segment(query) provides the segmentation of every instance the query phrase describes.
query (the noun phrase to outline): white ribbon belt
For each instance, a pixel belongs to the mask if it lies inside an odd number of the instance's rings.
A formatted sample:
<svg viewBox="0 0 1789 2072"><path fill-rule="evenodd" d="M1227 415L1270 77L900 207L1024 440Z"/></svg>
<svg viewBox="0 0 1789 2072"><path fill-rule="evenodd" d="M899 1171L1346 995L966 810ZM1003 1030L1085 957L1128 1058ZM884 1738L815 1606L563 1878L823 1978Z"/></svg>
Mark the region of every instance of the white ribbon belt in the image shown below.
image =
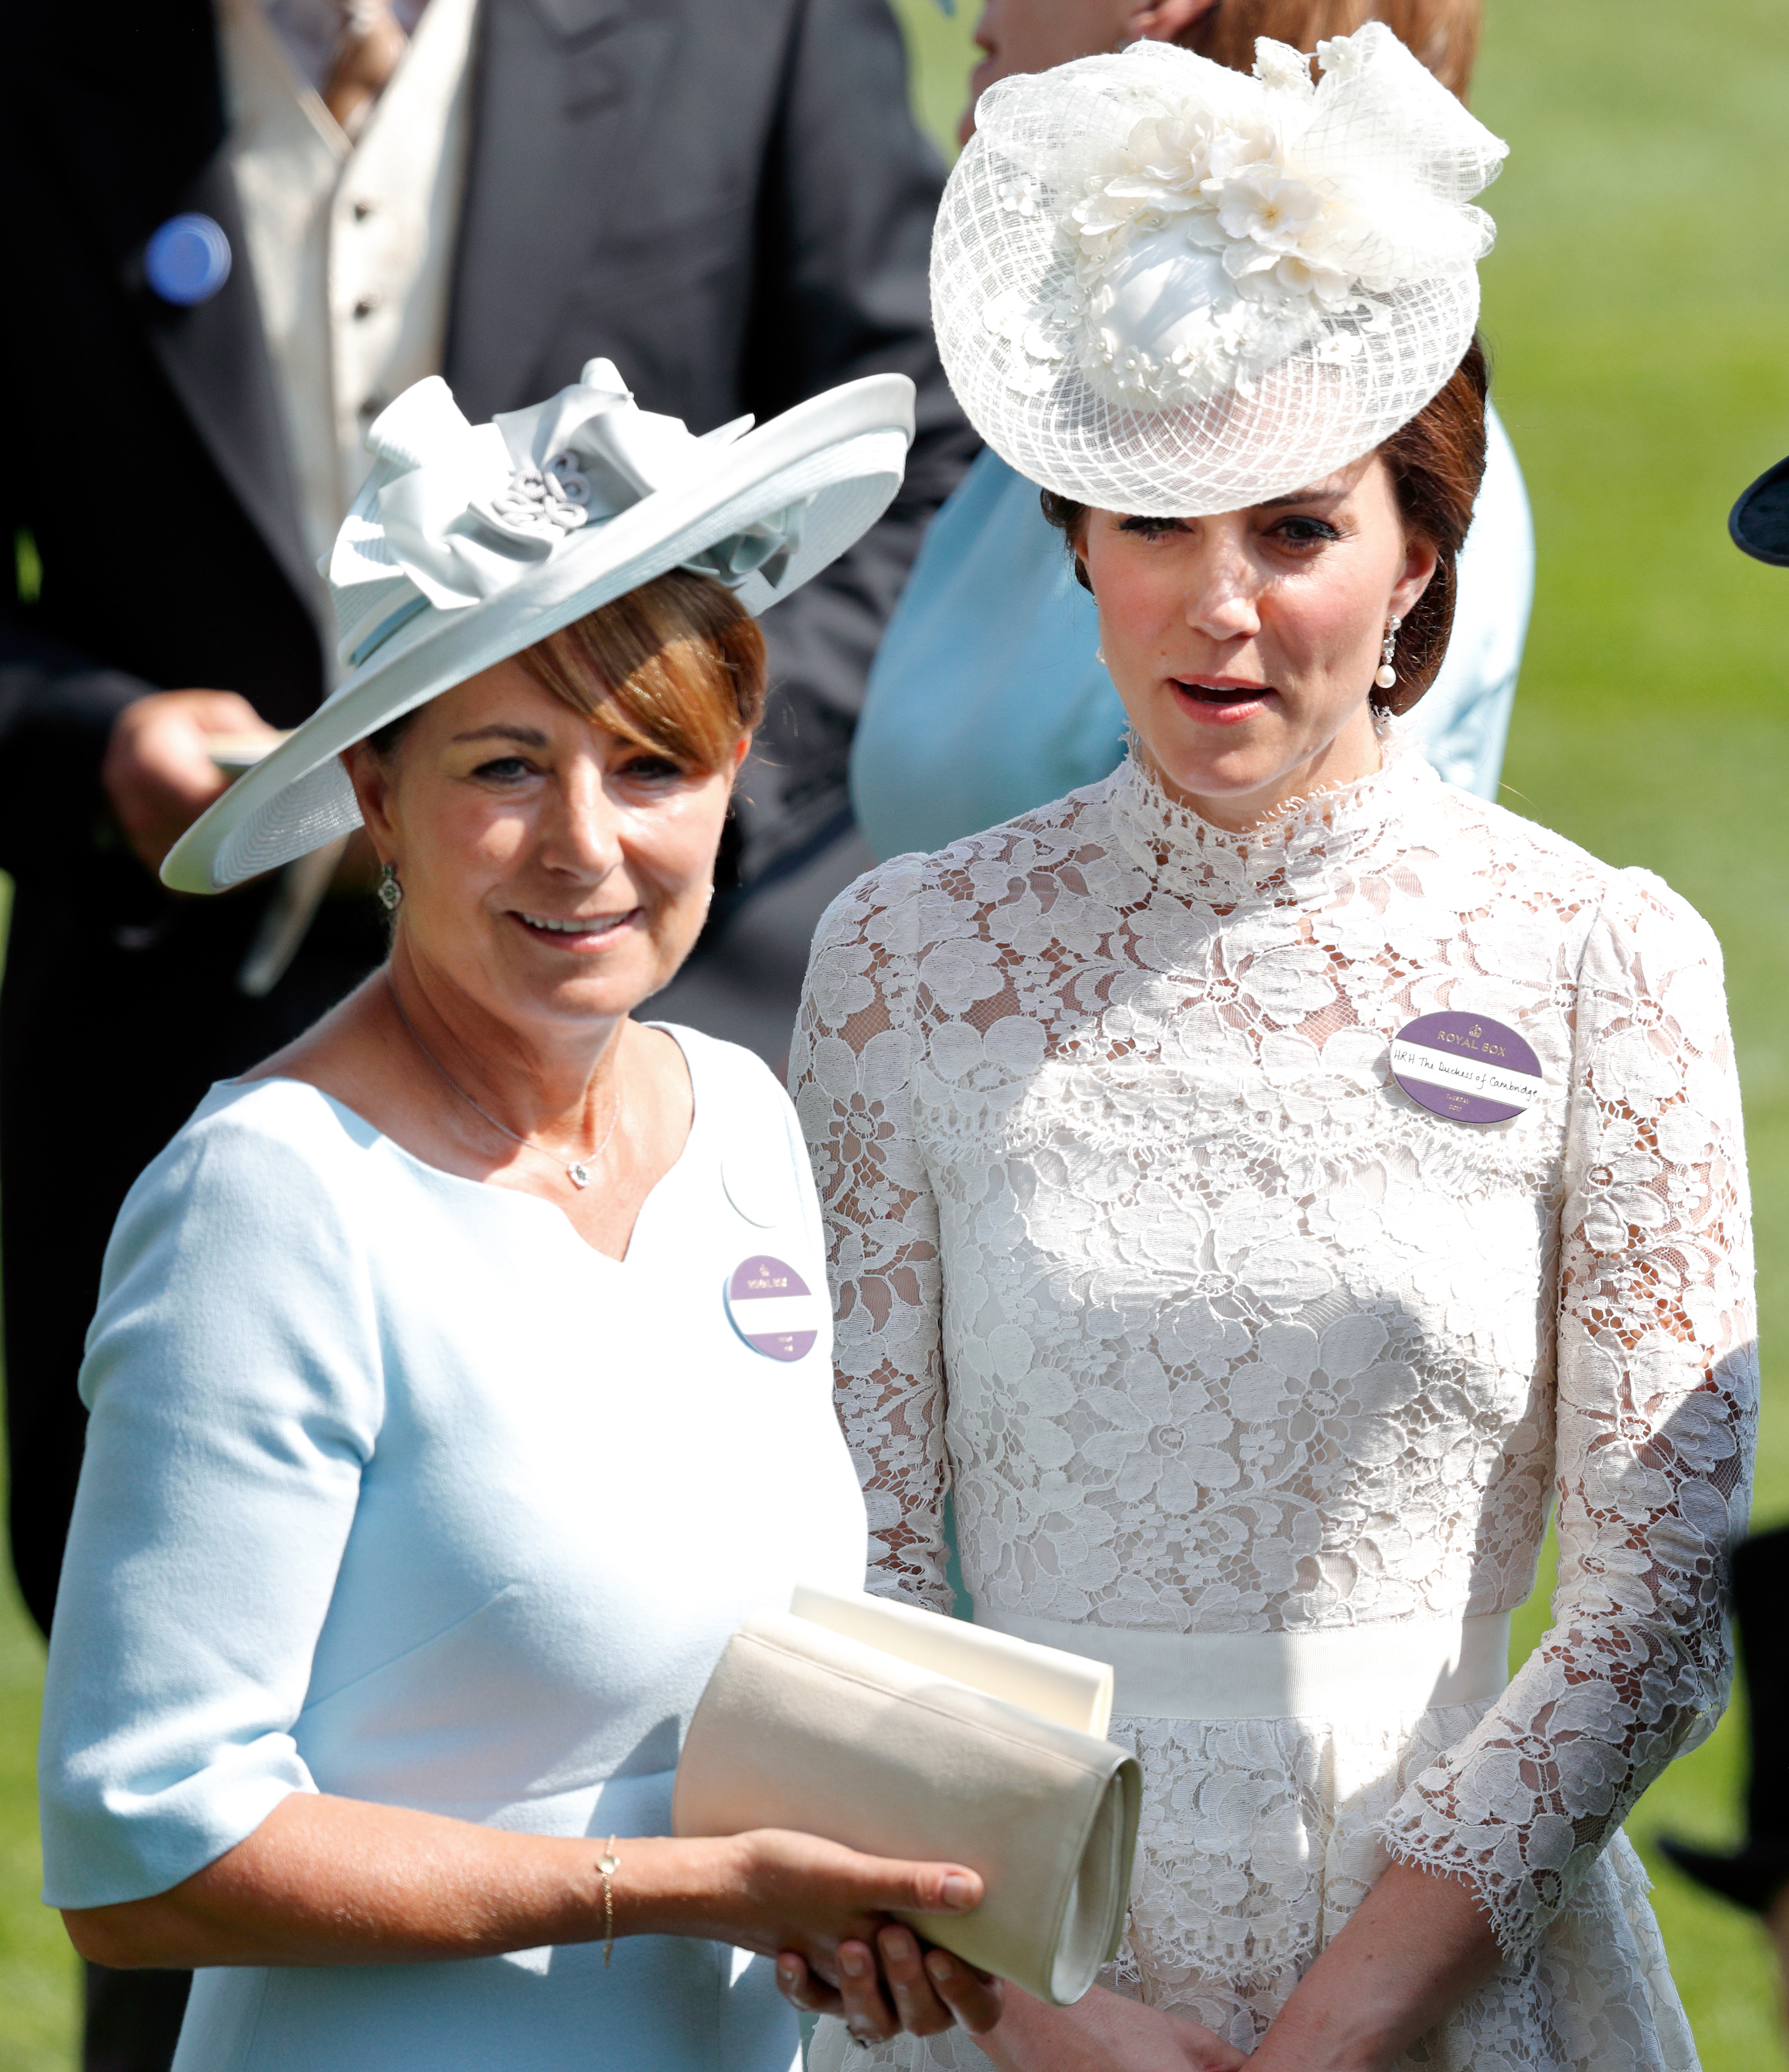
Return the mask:
<svg viewBox="0 0 1789 2072"><path fill-rule="evenodd" d="M1509 1615L1501 1614L1302 1631L1207 1634L1070 1624L977 1608L976 1622L1009 1635L1108 1663L1116 1672L1114 1713L1137 1717L1214 1720L1310 1716L1327 1719L1403 1715L1497 1696L1508 1681Z"/></svg>

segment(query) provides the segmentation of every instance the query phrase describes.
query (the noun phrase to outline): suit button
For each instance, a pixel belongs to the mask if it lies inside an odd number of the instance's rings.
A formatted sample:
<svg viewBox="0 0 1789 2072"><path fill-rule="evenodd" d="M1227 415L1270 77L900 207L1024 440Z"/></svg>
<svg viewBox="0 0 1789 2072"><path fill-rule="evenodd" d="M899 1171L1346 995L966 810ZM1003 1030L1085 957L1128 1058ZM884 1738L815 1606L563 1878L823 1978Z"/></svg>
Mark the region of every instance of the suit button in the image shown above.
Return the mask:
<svg viewBox="0 0 1789 2072"><path fill-rule="evenodd" d="M145 278L154 293L164 302L177 306L191 306L210 299L222 288L230 274L232 256L227 235L213 219L199 212L179 214L162 224L148 240L144 253Z"/></svg>
<svg viewBox="0 0 1789 2072"><path fill-rule="evenodd" d="M357 319L364 319L380 306L380 298L376 295L368 295L360 298L353 305L352 314Z"/></svg>

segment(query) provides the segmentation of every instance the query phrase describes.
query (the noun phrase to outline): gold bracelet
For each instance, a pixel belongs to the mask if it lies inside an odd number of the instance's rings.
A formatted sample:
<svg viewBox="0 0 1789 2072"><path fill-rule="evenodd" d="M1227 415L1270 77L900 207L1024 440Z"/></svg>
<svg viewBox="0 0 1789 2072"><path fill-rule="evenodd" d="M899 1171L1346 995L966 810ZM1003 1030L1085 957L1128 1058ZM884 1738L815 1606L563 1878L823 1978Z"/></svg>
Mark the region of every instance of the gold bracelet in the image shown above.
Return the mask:
<svg viewBox="0 0 1789 2072"><path fill-rule="evenodd" d="M597 1866L603 1880L605 1925L604 1959L606 1970L611 1963L614 1946L614 1916L612 1874L620 1868L620 1860L615 1852L615 1836L611 1835L606 1852L598 1859Z"/></svg>

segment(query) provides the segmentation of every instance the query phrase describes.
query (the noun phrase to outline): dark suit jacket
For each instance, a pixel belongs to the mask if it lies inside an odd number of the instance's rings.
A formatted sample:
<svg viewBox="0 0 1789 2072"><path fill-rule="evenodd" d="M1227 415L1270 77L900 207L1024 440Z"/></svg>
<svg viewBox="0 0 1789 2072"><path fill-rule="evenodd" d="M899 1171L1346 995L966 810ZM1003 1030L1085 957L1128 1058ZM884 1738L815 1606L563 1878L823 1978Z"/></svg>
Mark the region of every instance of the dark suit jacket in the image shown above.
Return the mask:
<svg viewBox="0 0 1789 2072"><path fill-rule="evenodd" d="M231 178L210 0L4 0L0 8L0 187L6 231L0 298L0 548L21 569L16 587L0 563L0 862L18 888L0 1022L0 1148L15 1556L34 1613L46 1618L80 1445L73 1382L105 1241L124 1190L205 1089L295 1034L377 959L371 913L327 906L290 974L264 1002L243 1000L232 983L267 889L200 902L171 901L127 854L106 817L97 773L113 719L143 690L203 685L241 690L276 725L292 725L318 702L324 669L279 415ZM836 381L893 368L918 383L919 430L903 493L884 522L831 572L766 618L775 690L738 844L748 882L825 837L845 808L845 757L867 663L928 518L973 449L939 372L927 319L925 261L942 171L907 115L903 49L886 0L482 0L475 51L471 153L454 278L446 376L475 421L548 396L594 353L612 357L646 408L679 414L699 431L751 409L763 418ZM236 261L220 293L186 310L158 301L142 277L145 242L170 216L199 209L224 227Z"/></svg>

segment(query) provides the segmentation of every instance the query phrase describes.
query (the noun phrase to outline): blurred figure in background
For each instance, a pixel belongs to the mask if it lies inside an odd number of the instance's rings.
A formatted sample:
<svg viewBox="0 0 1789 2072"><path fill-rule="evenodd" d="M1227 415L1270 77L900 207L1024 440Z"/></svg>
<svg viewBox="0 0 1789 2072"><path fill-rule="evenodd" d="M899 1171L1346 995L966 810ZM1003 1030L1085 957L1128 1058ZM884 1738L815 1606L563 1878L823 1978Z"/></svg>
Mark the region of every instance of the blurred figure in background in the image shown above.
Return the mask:
<svg viewBox="0 0 1789 2072"><path fill-rule="evenodd" d="M1708 1850L1675 1837L1660 1837L1662 1852L1699 1885L1759 1917L1766 1927L1776 1953L1786 2009L1789 2009L1789 1781L1781 1762L1786 1715L1789 1715L1789 1667L1780 1643L1786 1584L1789 1584L1789 1527L1750 1538L1733 1550L1730 1605L1738 1635L1746 1693L1750 1757L1746 1840L1730 1853Z"/></svg>
<svg viewBox="0 0 1789 2072"><path fill-rule="evenodd" d="M1789 1586L1789 1527L1749 1538L1734 1551L1730 1604L1740 1644L1750 1747L1746 1840L1738 1850L1725 1853L1705 1850L1672 1837L1661 1837L1660 1847L1669 1859L1702 1887L1760 1917L1776 1950L1785 2017L1789 2021L1789 1781L1781 1761L1786 1718L1789 1718L1789 1666L1781 1644L1786 1586ZM1783 459L1753 484L1735 504L1729 519L1729 534L1741 549L1766 565L1789 568L1789 458Z"/></svg>
<svg viewBox="0 0 1789 2072"><path fill-rule="evenodd" d="M364 429L401 388L438 372L478 421L553 391L598 355L627 368L642 406L707 429L874 371L904 372L919 385L919 433L902 496L874 532L788 606L770 632L771 700L725 859L732 874L672 1013L780 1057L792 1021L813 916L867 859L846 837L848 742L868 663L925 525L973 449L936 366L927 310L926 253L943 171L908 117L903 47L884 0L175 0L151 10L93 0L10 14L0 149L13 225L0 343L0 537L18 572L0 602L0 862L17 886L0 1025L0 1122L13 1560L31 1615L48 1630L84 1427L75 1384L107 1239L125 1192L210 1086L293 1039L383 959L376 905L326 861L203 903L164 893L152 869L240 764L310 713L344 667L317 567L365 472ZM88 2062L110 2067L167 2063L184 1984L95 1980ZM758 888L772 886L771 926L754 919ZM755 967L732 952L754 927Z"/></svg>
<svg viewBox="0 0 1789 2072"><path fill-rule="evenodd" d="M940 848L1107 775L1120 762L1125 722L1117 693L1099 660L1096 608L1039 508L1036 489L987 449L934 524L876 661L852 756L852 794L864 835L876 857ZM1141 8L1125 0L988 0L975 36L985 56L971 77L972 97L1010 73L1036 72L1145 38L1178 43L1240 71L1253 66L1256 37L1268 36L1308 51L1372 19L1384 20L1450 89L1464 99L1478 43L1482 0L1169 0ZM1471 533L1460 558L1458 607L1446 662L1410 722L1417 744L1445 779L1488 799L1495 797L1532 599L1534 545L1528 500L1513 450L1493 408L1488 417L1489 461Z"/></svg>

